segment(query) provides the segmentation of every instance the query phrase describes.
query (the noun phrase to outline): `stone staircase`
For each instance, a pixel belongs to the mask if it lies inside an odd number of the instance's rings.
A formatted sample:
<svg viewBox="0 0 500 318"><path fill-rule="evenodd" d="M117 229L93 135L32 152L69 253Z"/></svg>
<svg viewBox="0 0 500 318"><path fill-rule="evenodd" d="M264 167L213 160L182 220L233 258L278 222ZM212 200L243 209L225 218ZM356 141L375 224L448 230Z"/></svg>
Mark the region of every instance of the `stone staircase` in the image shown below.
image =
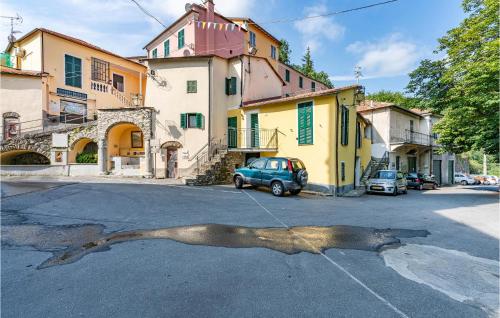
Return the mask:
<svg viewBox="0 0 500 318"><path fill-rule="evenodd" d="M191 176L184 179L186 185L199 186L204 185L231 184L235 166L240 166L243 161L243 157L241 153L229 152L225 149L219 151L208 160L200 165L199 169L195 169L195 171Z"/></svg>

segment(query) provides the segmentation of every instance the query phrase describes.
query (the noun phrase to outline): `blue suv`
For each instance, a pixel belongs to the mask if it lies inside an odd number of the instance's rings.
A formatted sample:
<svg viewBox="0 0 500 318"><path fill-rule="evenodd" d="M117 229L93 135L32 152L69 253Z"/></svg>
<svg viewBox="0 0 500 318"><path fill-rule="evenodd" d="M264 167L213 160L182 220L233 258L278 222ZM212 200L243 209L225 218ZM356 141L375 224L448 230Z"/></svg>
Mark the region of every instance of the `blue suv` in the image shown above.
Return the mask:
<svg viewBox="0 0 500 318"><path fill-rule="evenodd" d="M245 183L254 186L263 186L270 187L274 196L283 196L287 190L293 195L298 195L307 184L308 176L305 166L301 160L294 158L271 157L267 158L263 157L255 160L246 167L236 169L234 175L233 180L236 188L241 189Z"/></svg>

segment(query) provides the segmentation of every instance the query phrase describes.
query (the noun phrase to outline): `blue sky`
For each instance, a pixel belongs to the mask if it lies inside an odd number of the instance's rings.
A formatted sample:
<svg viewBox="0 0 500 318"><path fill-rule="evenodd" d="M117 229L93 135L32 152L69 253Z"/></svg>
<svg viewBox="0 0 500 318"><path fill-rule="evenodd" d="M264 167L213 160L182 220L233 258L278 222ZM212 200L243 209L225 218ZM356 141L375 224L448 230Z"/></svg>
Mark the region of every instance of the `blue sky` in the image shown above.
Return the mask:
<svg viewBox="0 0 500 318"><path fill-rule="evenodd" d="M290 42L292 51L292 63L299 63L307 45L311 47L316 69L327 71L336 86L346 85L354 82L353 74L355 65L361 65L363 76L361 83L366 86L367 92L374 92L382 89L391 90L403 90L408 80L407 73L416 67L421 59L431 57L437 45L436 39L445 34L447 30L459 24L464 17L460 0L402 0L382 6L335 16L285 23L264 23L269 21L327 13L375 3L382 0L291 1L287 0L214 0L217 11L227 16L249 16L278 38L285 38ZM25 33L36 27L44 27L82 39L119 54L127 56L144 54L141 48L163 28L155 21L146 16L129 0L52 0L43 2L36 0L0 0L0 12L4 15L20 14L24 20L16 29ZM167 25L184 13L184 1L174 0L137 0ZM0 47L6 47L9 30L8 21L0 21Z"/></svg>

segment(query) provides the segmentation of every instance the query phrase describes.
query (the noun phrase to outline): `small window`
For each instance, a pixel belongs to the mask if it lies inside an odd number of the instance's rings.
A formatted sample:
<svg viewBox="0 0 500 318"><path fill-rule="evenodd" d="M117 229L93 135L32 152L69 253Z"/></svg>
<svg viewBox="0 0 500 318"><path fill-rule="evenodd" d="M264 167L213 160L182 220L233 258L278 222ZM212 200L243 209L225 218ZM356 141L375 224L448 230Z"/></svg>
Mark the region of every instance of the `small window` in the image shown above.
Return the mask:
<svg viewBox="0 0 500 318"><path fill-rule="evenodd" d="M169 40L166 40L164 43L164 57L168 57L170 53L170 44Z"/></svg>
<svg viewBox="0 0 500 318"><path fill-rule="evenodd" d="M249 45L252 47L256 47L256 34L254 32L250 31L249 34Z"/></svg>
<svg viewBox="0 0 500 318"><path fill-rule="evenodd" d="M92 57L91 60L92 65L91 70L91 79L94 81L99 81L104 83L108 83L109 77L109 62L108 62Z"/></svg>
<svg viewBox="0 0 500 318"><path fill-rule="evenodd" d="M303 78L301 77L299 77L299 88L303 88Z"/></svg>
<svg viewBox="0 0 500 318"><path fill-rule="evenodd" d="M258 159L254 161L249 165L249 166L255 169L264 169L264 168L266 164L266 159Z"/></svg>
<svg viewBox="0 0 500 318"><path fill-rule="evenodd" d="M290 71L287 69L285 72L285 80L286 82L290 82Z"/></svg>
<svg viewBox="0 0 500 318"><path fill-rule="evenodd" d="M345 163L343 160L341 163L341 180L344 181L345 181Z"/></svg>
<svg viewBox="0 0 500 318"><path fill-rule="evenodd" d="M188 80L187 83L187 93L197 93L197 81L195 80Z"/></svg>
<svg viewBox="0 0 500 318"><path fill-rule="evenodd" d="M157 58L157 49L156 48L152 50L152 58Z"/></svg>
<svg viewBox="0 0 500 318"><path fill-rule="evenodd" d="M280 165L280 160L276 159L269 159L266 165L266 169L269 170L278 170Z"/></svg>
<svg viewBox="0 0 500 318"><path fill-rule="evenodd" d="M188 128L197 128L196 119L196 114L188 114Z"/></svg>
<svg viewBox="0 0 500 318"><path fill-rule="evenodd" d="M230 78L226 78L225 88L226 94L227 95L236 95L237 91L237 82L236 77L232 77Z"/></svg>
<svg viewBox="0 0 500 318"><path fill-rule="evenodd" d="M184 47L185 45L184 33L184 29L183 29L178 32L178 49L180 49Z"/></svg>
<svg viewBox="0 0 500 318"><path fill-rule="evenodd" d="M272 59L276 59L276 47L272 45L271 46L271 57Z"/></svg>
<svg viewBox="0 0 500 318"><path fill-rule="evenodd" d="M185 129L188 128L198 128L203 129L204 125L204 119L202 114L200 113L184 113L180 114L180 124L181 128Z"/></svg>
<svg viewBox="0 0 500 318"><path fill-rule="evenodd" d="M315 82L311 82L311 91L314 92L316 91L316 83Z"/></svg>

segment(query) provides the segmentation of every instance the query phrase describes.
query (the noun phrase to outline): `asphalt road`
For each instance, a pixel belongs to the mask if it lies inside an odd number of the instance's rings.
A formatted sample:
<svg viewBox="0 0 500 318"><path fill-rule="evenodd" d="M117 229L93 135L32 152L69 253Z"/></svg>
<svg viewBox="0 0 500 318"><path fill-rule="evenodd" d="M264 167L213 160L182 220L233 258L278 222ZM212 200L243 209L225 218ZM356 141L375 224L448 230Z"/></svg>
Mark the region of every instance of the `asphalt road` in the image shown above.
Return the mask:
<svg viewBox="0 0 500 318"><path fill-rule="evenodd" d="M237 248L186 244L170 240L135 240L113 245L108 249L86 255L72 263L36 269L53 254L31 246L3 244L1 259L2 317L321 317L494 317L498 301L498 274L499 238L498 193L495 187L456 187L410 193L396 197L372 195L355 198L332 198L305 194L295 197L275 198L267 191L250 189L238 191L231 187L190 187L147 184L79 183L60 182L23 184L18 181L2 183L2 232L10 229L9 236L20 226L34 224L45 229L78 224L100 224L105 226L104 232L129 231L214 223L218 224L258 228L279 227L349 225L381 229L392 228L430 231L430 236L401 238L402 246L396 245L379 252L364 250L331 248L320 254L302 252L291 255L267 248ZM31 231L29 238L40 237L40 233Z"/></svg>

